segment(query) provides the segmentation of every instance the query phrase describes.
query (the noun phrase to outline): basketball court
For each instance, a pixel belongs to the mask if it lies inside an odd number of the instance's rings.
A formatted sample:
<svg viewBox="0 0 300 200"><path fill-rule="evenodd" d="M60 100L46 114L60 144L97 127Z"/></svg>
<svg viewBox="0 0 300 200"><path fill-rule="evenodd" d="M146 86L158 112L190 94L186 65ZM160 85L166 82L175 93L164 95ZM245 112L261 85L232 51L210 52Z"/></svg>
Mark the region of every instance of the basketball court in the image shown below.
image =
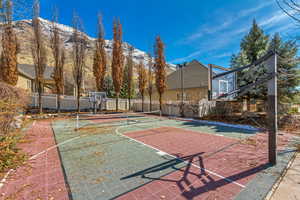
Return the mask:
<svg viewBox="0 0 300 200"><path fill-rule="evenodd" d="M170 119L159 115L159 111L150 113L133 113L82 115L77 119L55 120L52 125L62 164L65 174L65 181L68 186L71 199L188 199L238 199L241 194L253 195L251 184L255 183L257 176L261 177L261 174L271 175L266 172L270 167L268 163L267 134L253 128L231 125L219 125L193 120ZM266 195L279 175L281 169L279 164L279 169L272 168L279 174L266 182L264 188L256 194ZM289 136L283 135L278 137L278 145L279 151L285 152L289 145ZM290 152L279 155L279 163L288 162L285 157Z"/></svg>

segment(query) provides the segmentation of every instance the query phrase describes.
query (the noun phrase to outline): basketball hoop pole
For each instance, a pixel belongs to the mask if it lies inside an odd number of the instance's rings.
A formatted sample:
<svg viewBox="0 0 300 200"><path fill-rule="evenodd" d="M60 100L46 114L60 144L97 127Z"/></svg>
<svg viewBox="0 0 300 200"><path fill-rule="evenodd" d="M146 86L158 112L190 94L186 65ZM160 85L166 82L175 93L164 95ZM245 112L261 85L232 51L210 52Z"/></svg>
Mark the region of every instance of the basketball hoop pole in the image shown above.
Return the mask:
<svg viewBox="0 0 300 200"><path fill-rule="evenodd" d="M258 65L266 61L268 70L268 76L252 83L242 87L232 92L232 94L236 93L240 93L240 95L248 91L253 87L267 82L268 92L268 107L267 111L268 125L268 151L269 163L276 166L277 160L277 141L278 123L277 119L278 115L277 84L277 57L276 50L270 51L269 52L254 62L248 65L215 75L212 78L208 77L210 83L209 90L213 86L211 81L215 79L232 73L236 73L245 69L253 67ZM211 69L209 74L211 77L212 71L211 73ZM209 65L213 67L215 65Z"/></svg>
<svg viewBox="0 0 300 200"><path fill-rule="evenodd" d="M212 64L207 65L209 66L208 73L208 100L211 101L212 99L212 81L213 77L212 76L213 72L212 68Z"/></svg>
<svg viewBox="0 0 300 200"><path fill-rule="evenodd" d="M268 147L269 163L273 165L276 165L277 161L277 134L278 128L277 117L278 113L277 102L277 56L275 52L274 55L269 58L268 63L268 73L274 75L272 79L269 80L267 84L268 86L268 138Z"/></svg>

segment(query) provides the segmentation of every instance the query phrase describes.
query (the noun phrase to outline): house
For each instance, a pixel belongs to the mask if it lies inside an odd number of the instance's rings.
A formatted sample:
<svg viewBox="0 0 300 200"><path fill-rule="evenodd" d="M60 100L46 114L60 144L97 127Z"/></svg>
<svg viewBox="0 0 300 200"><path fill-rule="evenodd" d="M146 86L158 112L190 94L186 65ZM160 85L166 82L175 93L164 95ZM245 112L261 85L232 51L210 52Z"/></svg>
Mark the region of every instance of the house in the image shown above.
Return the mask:
<svg viewBox="0 0 300 200"><path fill-rule="evenodd" d="M208 86L209 68L197 60L193 60L185 65L184 67L178 69L166 77L166 89L163 95L163 102L172 101L181 101L183 93L183 100L191 102L197 102L203 99L208 99ZM224 78L221 78L217 80L213 80L213 88L212 86L213 97L214 97L220 94L227 93L232 87L232 82L227 80L228 76ZM155 90L152 96L153 101L158 101L158 94L156 90ZM150 99L147 95L145 99Z"/></svg>
<svg viewBox="0 0 300 200"><path fill-rule="evenodd" d="M183 87L183 99L186 101L198 101L202 99L207 98L208 94L208 68L203 64L196 60L193 60L185 65L185 67L178 69L166 77L166 87L165 91L163 95L163 101L181 101L182 95L182 85ZM155 90L152 96L153 101L158 101L158 94L156 90ZM149 98L148 96L145 98Z"/></svg>
<svg viewBox="0 0 300 200"><path fill-rule="evenodd" d="M35 82L35 69L34 65L24 64L18 64L18 70L19 74L18 81L16 86L23 89L27 90L27 91L32 93L37 92L37 90ZM45 70L44 76L45 82L43 90L44 93L51 93L53 88L54 88L54 80L52 79L53 67L51 67L47 66Z"/></svg>

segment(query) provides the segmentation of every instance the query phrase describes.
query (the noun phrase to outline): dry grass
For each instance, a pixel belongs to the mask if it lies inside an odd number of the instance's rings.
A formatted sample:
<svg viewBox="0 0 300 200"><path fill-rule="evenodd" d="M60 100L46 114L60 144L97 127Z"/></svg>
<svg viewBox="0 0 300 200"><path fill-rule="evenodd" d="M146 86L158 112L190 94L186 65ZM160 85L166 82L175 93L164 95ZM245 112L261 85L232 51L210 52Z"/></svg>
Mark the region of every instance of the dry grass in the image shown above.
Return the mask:
<svg viewBox="0 0 300 200"><path fill-rule="evenodd" d="M292 115L286 115L280 118L279 123L280 129L286 132L293 133L297 135L300 135L300 118Z"/></svg>
<svg viewBox="0 0 300 200"><path fill-rule="evenodd" d="M73 130L81 132L80 133L80 134L89 135L93 135L108 134L112 133L115 128L116 127L110 126L101 127L91 126L85 126L87 127L82 127L78 129L74 128L76 129Z"/></svg>
<svg viewBox="0 0 300 200"><path fill-rule="evenodd" d="M245 144L253 146L257 146L257 141L255 139L251 138L247 138L243 140L240 142L243 144Z"/></svg>

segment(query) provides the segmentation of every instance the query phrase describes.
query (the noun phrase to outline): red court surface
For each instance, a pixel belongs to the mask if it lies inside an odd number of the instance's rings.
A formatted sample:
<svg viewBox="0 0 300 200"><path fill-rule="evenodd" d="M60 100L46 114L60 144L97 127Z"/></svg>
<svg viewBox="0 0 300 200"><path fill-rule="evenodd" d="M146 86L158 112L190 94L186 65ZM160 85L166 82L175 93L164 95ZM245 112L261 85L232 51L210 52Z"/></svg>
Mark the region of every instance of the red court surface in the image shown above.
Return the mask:
<svg viewBox="0 0 300 200"><path fill-rule="evenodd" d="M65 184L63 172L61 166L58 152L56 148L41 154L35 158L28 161L25 165L10 173L7 180L2 188L0 188L0 199L15 200L45 200L43 199L52 200L65 200L69 199L66 184ZM40 121L33 124L27 131L24 139L26 142L22 143L19 147L30 156L35 155L56 144L55 141L51 126L49 121Z"/></svg>
<svg viewBox="0 0 300 200"><path fill-rule="evenodd" d="M175 156L180 159L184 160L188 163L187 167L181 169L165 176L155 180L150 183L120 197L119 199L200 199L233 199L257 173L264 169L267 164L267 135L262 133L241 142L235 139L209 134L202 133L171 127L164 127L160 128L127 133L126 136L167 153ZM279 136L278 139L279 150L288 143L288 137ZM145 175L145 178L152 178Z"/></svg>

